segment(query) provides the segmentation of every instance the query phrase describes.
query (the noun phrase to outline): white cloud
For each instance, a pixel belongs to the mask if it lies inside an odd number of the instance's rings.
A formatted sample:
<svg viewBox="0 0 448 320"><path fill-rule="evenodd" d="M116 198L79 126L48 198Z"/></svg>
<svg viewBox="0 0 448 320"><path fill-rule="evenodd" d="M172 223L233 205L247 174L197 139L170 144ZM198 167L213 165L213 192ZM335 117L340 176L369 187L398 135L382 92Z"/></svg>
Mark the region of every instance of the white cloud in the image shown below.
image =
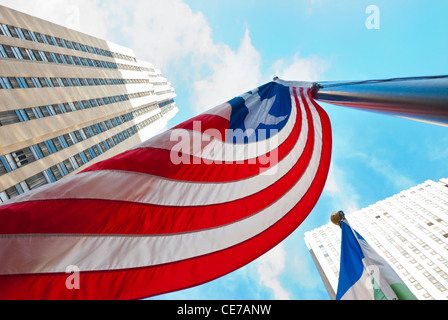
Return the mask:
<svg viewBox="0 0 448 320"><path fill-rule="evenodd" d="M112 29L116 23L116 18L120 19L124 28L119 36L125 36L129 46L133 48L138 56L151 62L163 69L173 64L177 66L180 62L184 63L187 58L196 63L202 59L208 60L216 52L211 35L211 30L205 18L201 12L194 13L189 6L180 0L166 0L162 1L152 0L136 0L132 1L122 0L116 0L113 7L108 8L109 14L115 18L109 21Z"/></svg>
<svg viewBox="0 0 448 320"><path fill-rule="evenodd" d="M274 298L277 300L290 300L290 295L282 286L278 278L285 268L286 254L285 250L282 244L281 244L276 247L261 257L256 261L257 266L257 270L260 278L260 282L266 287L273 290Z"/></svg>
<svg viewBox="0 0 448 320"><path fill-rule="evenodd" d="M262 63L262 56L252 44L249 29L242 36L242 40L237 51L231 49L227 44L214 42L211 28L202 12L193 12L191 8L181 0L135 0L131 1L125 0L104 1L98 0L47 0L43 1L15 0L2 0L3 5L28 13L64 26L132 48L140 59L153 63L158 68L173 82L181 83L187 87L190 94L191 109L196 113L202 112L259 86L264 78L261 71ZM302 58L297 54L289 59L280 59L271 68L280 78L307 81L317 81L329 65L317 57Z"/></svg>
<svg viewBox="0 0 448 320"><path fill-rule="evenodd" d="M1 5L14 9L63 26L71 28L84 33L104 39L107 34L107 29L105 20L104 9L102 8L99 0L49 0L41 1L19 0L1 0Z"/></svg>
<svg viewBox="0 0 448 320"><path fill-rule="evenodd" d="M389 184L390 183L398 191L408 189L413 186L417 185L417 183L403 174L392 165L388 162L384 160L381 160L373 156L372 156L365 160L369 166L377 173L383 176Z"/></svg>
<svg viewBox="0 0 448 320"><path fill-rule="evenodd" d="M292 59L281 59L275 62L273 66L276 75L280 78L284 80L307 81L316 81L321 80L322 74L329 68L329 63L322 59L316 56L312 56L305 58L301 58L297 52Z"/></svg>
<svg viewBox="0 0 448 320"><path fill-rule="evenodd" d="M210 69L212 70L210 76L199 80L194 83L194 89L192 103L195 107L197 112L204 111L253 89L260 85L261 77L260 67L261 63L261 56L257 50L253 47L249 33L247 29L244 37L237 52L232 51L227 45L221 45L217 59L209 64Z"/></svg>
<svg viewBox="0 0 448 320"><path fill-rule="evenodd" d="M346 178L346 174L333 161L331 164L326 185L324 191L331 199L332 203L332 207L335 208L335 211L342 210L347 214L349 214L357 211L360 209L358 203L357 203L360 197L357 194L355 189Z"/></svg>

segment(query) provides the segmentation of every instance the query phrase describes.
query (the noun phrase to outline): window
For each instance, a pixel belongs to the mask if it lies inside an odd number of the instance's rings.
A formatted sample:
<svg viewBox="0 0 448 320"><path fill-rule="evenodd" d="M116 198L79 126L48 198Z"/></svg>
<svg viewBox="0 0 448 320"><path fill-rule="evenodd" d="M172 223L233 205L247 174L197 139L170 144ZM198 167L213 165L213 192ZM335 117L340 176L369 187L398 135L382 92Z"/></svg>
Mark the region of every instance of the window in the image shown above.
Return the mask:
<svg viewBox="0 0 448 320"><path fill-rule="evenodd" d="M47 57L45 53L41 51L38 51L38 53L41 59L41 61L48 62L49 62Z"/></svg>
<svg viewBox="0 0 448 320"><path fill-rule="evenodd" d="M57 114L55 110L52 105L47 105L49 106L43 107L47 109L50 116L53 116Z"/></svg>
<svg viewBox="0 0 448 320"><path fill-rule="evenodd" d="M15 47L11 47L12 50L15 58L18 59L22 59L22 60L24 59L19 49Z"/></svg>
<svg viewBox="0 0 448 320"><path fill-rule="evenodd" d="M39 79L40 78L31 78L31 80L33 83L35 88L41 88L43 87Z"/></svg>
<svg viewBox="0 0 448 320"><path fill-rule="evenodd" d="M56 83L57 83L59 87L64 87L64 84L61 78L56 78Z"/></svg>
<svg viewBox="0 0 448 320"><path fill-rule="evenodd" d="M65 134L63 137L63 138L66 142L67 146L65 147L68 147L74 145L76 143L78 143L73 140L73 139L71 135L72 134Z"/></svg>
<svg viewBox="0 0 448 320"><path fill-rule="evenodd" d="M39 159L43 158L42 152L41 152L39 147L37 146L39 145L34 145L29 148L33 155L35 159L35 160L39 160Z"/></svg>
<svg viewBox="0 0 448 320"><path fill-rule="evenodd" d="M6 89L11 89L13 88L11 83L8 78L4 77L5 78L0 78L0 80L2 84L5 88Z"/></svg>
<svg viewBox="0 0 448 320"><path fill-rule="evenodd" d="M45 143L44 144L43 142L38 144L39 149L40 149L43 156L44 157L48 156L49 154L50 156L50 151Z"/></svg>
<svg viewBox="0 0 448 320"><path fill-rule="evenodd" d="M63 165L65 166L67 172L70 173L73 171L74 171L75 167L74 169L72 162L68 159L68 160L63 161Z"/></svg>
<svg viewBox="0 0 448 320"><path fill-rule="evenodd" d="M6 26L12 36L12 37L19 38L19 37L15 28L10 26Z"/></svg>
<svg viewBox="0 0 448 320"><path fill-rule="evenodd" d="M15 58L14 51L13 53L12 47L11 47L7 45L3 45L4 51L5 51L8 58Z"/></svg>
<svg viewBox="0 0 448 320"><path fill-rule="evenodd" d="M66 59L64 55L59 55L62 61L62 63L67 64L69 64Z"/></svg>
<svg viewBox="0 0 448 320"><path fill-rule="evenodd" d="M34 33L34 34L36 38L39 43L44 43L44 42L43 38L41 34L37 32Z"/></svg>
<svg viewBox="0 0 448 320"><path fill-rule="evenodd" d="M1 44L0 47L0 57L2 57L7 58L8 56L5 50Z"/></svg>
<svg viewBox="0 0 448 320"><path fill-rule="evenodd" d="M48 184L49 182L49 184L56 181L56 180L55 176L54 176L52 171L49 169L41 173L45 176L46 181L47 181Z"/></svg>
<svg viewBox="0 0 448 320"><path fill-rule="evenodd" d="M80 101L74 103L77 110L84 110L85 108L84 104Z"/></svg>
<svg viewBox="0 0 448 320"><path fill-rule="evenodd" d="M61 136L57 138L62 147L63 148L67 148L69 147L67 142L64 136Z"/></svg>
<svg viewBox="0 0 448 320"><path fill-rule="evenodd" d="M16 78L18 83L21 89L22 88L29 88L28 84L26 83L25 78Z"/></svg>
<svg viewBox="0 0 448 320"><path fill-rule="evenodd" d="M92 137L95 136L95 132L93 131L92 127L88 127L84 129L84 133L85 131L88 137Z"/></svg>
<svg viewBox="0 0 448 320"><path fill-rule="evenodd" d="M52 141L53 140L49 140L45 142L44 143L47 148L47 149L50 153L50 154L58 152L57 151L57 150Z"/></svg>
<svg viewBox="0 0 448 320"><path fill-rule="evenodd" d="M33 50L27 49L26 48L26 53L30 58L30 60L37 61L37 59L34 54Z"/></svg>
<svg viewBox="0 0 448 320"><path fill-rule="evenodd" d="M20 88L20 84L18 82L16 78L10 77L8 78L10 85L11 83L11 87L15 89L18 88Z"/></svg>
<svg viewBox="0 0 448 320"><path fill-rule="evenodd" d="M81 137L82 138L78 140L87 140L88 138L86 134L84 129L81 129L78 131Z"/></svg>
<svg viewBox="0 0 448 320"><path fill-rule="evenodd" d="M51 141L55 147L57 151L59 151L63 149L63 147L59 139L57 138L52 139Z"/></svg>
<svg viewBox="0 0 448 320"><path fill-rule="evenodd" d="M26 148L12 153L12 155L19 168L24 166L35 161L36 160L35 157L31 151L30 148Z"/></svg>
<svg viewBox="0 0 448 320"><path fill-rule="evenodd" d="M54 177L57 181L63 178L64 175L63 174L60 170L58 166L54 166L50 168L51 171L54 176Z"/></svg>
<svg viewBox="0 0 448 320"><path fill-rule="evenodd" d="M28 60L32 60L31 59L28 54L27 50L23 48L17 48L17 49L20 53L22 57L22 59Z"/></svg>
<svg viewBox="0 0 448 320"><path fill-rule="evenodd" d="M55 53L46 53L48 60L48 61L56 63L58 63L57 57L56 57Z"/></svg>
<svg viewBox="0 0 448 320"><path fill-rule="evenodd" d="M24 109L20 110L17 110L16 113L18 117L20 122L30 121L28 120L30 120L27 115Z"/></svg>
<svg viewBox="0 0 448 320"><path fill-rule="evenodd" d="M30 178L25 181L27 184L30 190L33 190L41 186L48 184L48 182L43 173L40 173Z"/></svg>
<svg viewBox="0 0 448 320"><path fill-rule="evenodd" d="M7 36L12 37L12 36L7 26L3 24L0 24L0 29L1 29L3 34Z"/></svg>
<svg viewBox="0 0 448 320"><path fill-rule="evenodd" d="M13 170L10 165L8 161L5 156L1 156L0 159L0 163L1 161L2 166L6 172L11 172Z"/></svg>
<svg viewBox="0 0 448 320"><path fill-rule="evenodd" d="M20 39L27 40L24 35L22 29L18 28L14 28L17 34Z"/></svg>
<svg viewBox="0 0 448 320"><path fill-rule="evenodd" d="M82 162L82 164L86 164L88 161L89 163L89 161L86 156L84 152L79 153L78 155ZM76 156L75 157L76 159ZM79 164L79 161L78 162Z"/></svg>
<svg viewBox="0 0 448 320"><path fill-rule="evenodd" d="M15 186L13 187L12 187L6 190L5 191L9 198L10 199L12 199L18 196L19 195L20 195L19 191ZM23 191L22 192L23 194Z"/></svg>
<svg viewBox="0 0 448 320"><path fill-rule="evenodd" d="M57 166L59 170L63 176L68 175L69 173L64 163L63 162L57 165Z"/></svg>
<svg viewBox="0 0 448 320"><path fill-rule="evenodd" d="M37 42L39 42L35 33L31 31L26 31L28 32L30 37L32 41Z"/></svg>

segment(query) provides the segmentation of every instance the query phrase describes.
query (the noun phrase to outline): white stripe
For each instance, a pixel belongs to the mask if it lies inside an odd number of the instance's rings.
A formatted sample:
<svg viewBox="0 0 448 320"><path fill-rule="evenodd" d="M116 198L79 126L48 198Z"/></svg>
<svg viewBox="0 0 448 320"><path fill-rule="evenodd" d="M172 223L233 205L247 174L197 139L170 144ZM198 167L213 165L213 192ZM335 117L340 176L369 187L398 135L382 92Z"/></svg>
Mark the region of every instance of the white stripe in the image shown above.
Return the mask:
<svg viewBox="0 0 448 320"><path fill-rule="evenodd" d="M308 133L308 123L303 102L300 98L300 107L303 113L302 122L302 129L298 141L290 153L277 164L261 174L244 180L226 183L204 183L177 181L139 173L116 171L100 171L83 173L61 181L56 184L43 186L34 192L24 194L9 201L8 204L30 201L34 201L54 199L98 199L133 202L167 206L199 206L217 204L229 202L244 198L261 191L273 184L289 172L299 159L306 145Z"/></svg>
<svg viewBox="0 0 448 320"><path fill-rule="evenodd" d="M175 129L167 131L162 134L135 147L134 149L149 148L148 147L172 151L174 147L181 149L183 154L190 155L212 161L229 162L242 161L259 157L264 155L279 147L290 135L296 124L297 110L294 106L296 101L292 95L292 108L290 117L287 123L283 129L268 139L245 144L238 144L230 143L217 139L213 139L212 132L220 133L215 128L211 131L207 130L203 133L198 131L183 129ZM213 150L213 153L208 152L204 152L204 147L208 150Z"/></svg>
<svg viewBox="0 0 448 320"><path fill-rule="evenodd" d="M77 265L81 271L114 270L158 265L197 257L225 249L245 241L261 233L283 218L288 212L296 206L309 189L318 171L321 158L322 146L322 139L315 139L314 148L311 161L305 172L296 185L275 203L249 218L222 227L196 232L166 236L94 236L90 237L82 236L13 236L0 238L0 274L15 274L63 272L68 265ZM322 136L322 130L320 118L314 106L310 104L314 120L316 138Z"/></svg>

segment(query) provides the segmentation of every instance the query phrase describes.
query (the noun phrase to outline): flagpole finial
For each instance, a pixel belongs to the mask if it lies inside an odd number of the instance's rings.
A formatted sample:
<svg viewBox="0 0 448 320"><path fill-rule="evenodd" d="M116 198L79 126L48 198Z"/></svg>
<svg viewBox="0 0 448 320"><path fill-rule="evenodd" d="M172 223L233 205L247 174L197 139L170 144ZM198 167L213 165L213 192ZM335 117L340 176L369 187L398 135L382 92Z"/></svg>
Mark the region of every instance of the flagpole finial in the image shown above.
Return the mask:
<svg viewBox="0 0 448 320"><path fill-rule="evenodd" d="M331 215L331 222L336 225L339 226L344 219L345 221L345 215L343 211L339 211L334 213Z"/></svg>

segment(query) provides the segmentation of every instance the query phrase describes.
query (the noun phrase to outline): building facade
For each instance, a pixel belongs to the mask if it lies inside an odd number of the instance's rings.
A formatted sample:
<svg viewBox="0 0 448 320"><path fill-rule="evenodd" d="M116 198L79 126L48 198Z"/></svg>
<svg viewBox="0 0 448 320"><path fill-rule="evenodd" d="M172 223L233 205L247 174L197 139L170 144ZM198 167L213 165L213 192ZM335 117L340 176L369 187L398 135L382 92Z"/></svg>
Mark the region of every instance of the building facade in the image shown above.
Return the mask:
<svg viewBox="0 0 448 320"><path fill-rule="evenodd" d="M132 50L22 13L0 5L0 204L25 192L78 173L89 166L123 152L157 134L167 127L167 123L179 111L174 101L175 93L171 85L152 64L138 60Z"/></svg>
<svg viewBox="0 0 448 320"><path fill-rule="evenodd" d="M349 223L393 268L418 299L423 300L448 300L448 179L442 179L438 182L429 181L361 210L346 216ZM330 223L305 234L305 241L322 278L331 299L335 299L338 285L340 262L341 238L341 229Z"/></svg>

